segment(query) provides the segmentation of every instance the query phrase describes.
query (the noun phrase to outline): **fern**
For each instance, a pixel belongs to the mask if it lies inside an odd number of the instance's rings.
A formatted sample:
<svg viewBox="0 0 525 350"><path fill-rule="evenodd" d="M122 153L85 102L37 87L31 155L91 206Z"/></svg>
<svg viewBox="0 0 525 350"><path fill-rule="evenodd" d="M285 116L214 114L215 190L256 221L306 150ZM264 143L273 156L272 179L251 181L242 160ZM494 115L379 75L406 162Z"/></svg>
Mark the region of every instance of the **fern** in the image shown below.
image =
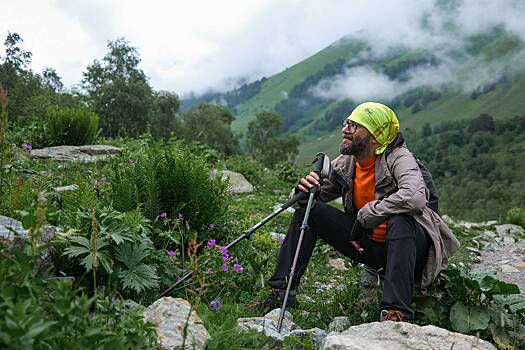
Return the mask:
<svg viewBox="0 0 525 350"><path fill-rule="evenodd" d="M125 265L127 269L119 272L118 277L122 284L123 289L129 289L139 293L145 290L159 287L159 279L157 275L155 267L147 264L143 263L144 258L149 257L148 246L145 242L136 244L124 243L116 247L116 258Z"/></svg>

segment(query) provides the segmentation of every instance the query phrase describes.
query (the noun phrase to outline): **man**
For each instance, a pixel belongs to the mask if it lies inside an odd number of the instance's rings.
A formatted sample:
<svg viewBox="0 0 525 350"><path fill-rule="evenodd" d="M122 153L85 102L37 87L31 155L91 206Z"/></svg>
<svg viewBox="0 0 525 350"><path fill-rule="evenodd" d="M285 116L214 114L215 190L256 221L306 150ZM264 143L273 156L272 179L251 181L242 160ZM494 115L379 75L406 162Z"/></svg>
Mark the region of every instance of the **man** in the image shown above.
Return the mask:
<svg viewBox="0 0 525 350"><path fill-rule="evenodd" d="M441 269L448 265L448 259L459 247L459 242L437 213L428 206L428 189L414 157L407 148L399 129L398 119L391 109L379 103L368 102L357 106L343 123L340 156L331 162L333 170L329 178L321 182L317 174L312 172L300 180L296 190L306 192L313 187L320 188L316 202L312 208L305 233L287 306L296 307L295 291L310 259L318 236L346 256L375 270L384 273L384 286L379 320L410 321L414 319L414 311L411 307L414 284L428 287ZM265 307L280 307L284 298L287 281L297 245L305 209L301 208L295 212L280 250L274 274L268 282L272 289L264 303ZM324 203L339 197L343 198L344 212Z"/></svg>

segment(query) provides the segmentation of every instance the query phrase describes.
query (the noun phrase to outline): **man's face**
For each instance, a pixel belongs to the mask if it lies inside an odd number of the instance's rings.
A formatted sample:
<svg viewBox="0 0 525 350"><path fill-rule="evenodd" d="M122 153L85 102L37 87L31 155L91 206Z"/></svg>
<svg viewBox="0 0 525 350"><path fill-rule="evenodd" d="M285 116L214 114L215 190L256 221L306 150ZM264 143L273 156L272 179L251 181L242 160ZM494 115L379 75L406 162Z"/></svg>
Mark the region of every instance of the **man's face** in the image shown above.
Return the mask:
<svg viewBox="0 0 525 350"><path fill-rule="evenodd" d="M343 139L340 145L340 153L344 155L351 155L358 156L364 152L368 146L371 139L371 135L366 128L352 122L348 122L343 125L342 131L342 137Z"/></svg>

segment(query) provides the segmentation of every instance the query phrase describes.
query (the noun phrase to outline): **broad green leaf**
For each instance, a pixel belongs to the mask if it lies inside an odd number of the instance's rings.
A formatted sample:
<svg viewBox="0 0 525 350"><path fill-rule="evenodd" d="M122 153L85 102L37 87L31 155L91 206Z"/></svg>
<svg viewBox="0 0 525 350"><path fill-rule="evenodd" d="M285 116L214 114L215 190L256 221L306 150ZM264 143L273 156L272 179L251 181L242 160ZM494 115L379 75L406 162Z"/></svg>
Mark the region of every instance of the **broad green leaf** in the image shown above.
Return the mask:
<svg viewBox="0 0 525 350"><path fill-rule="evenodd" d="M89 254L89 249L83 247L75 246L71 246L69 247L68 247L64 250L63 255L66 255L70 257L76 257L80 255L87 254Z"/></svg>
<svg viewBox="0 0 525 350"><path fill-rule="evenodd" d="M450 319L452 328L456 331L463 333L468 333L474 330L483 330L487 328L490 320L490 316L487 310L481 307L470 307L466 306L460 302L456 302L452 307L450 311Z"/></svg>
<svg viewBox="0 0 525 350"><path fill-rule="evenodd" d="M119 278L123 285L124 289L131 289L139 293L144 290L151 288L155 288L159 286L158 277L155 270L152 266L144 264L136 266L133 269L121 271L119 274Z"/></svg>
<svg viewBox="0 0 525 350"><path fill-rule="evenodd" d="M43 332L48 328L57 323L54 321L50 321L46 322L42 321L40 321L32 326L26 334L24 334L24 338L29 339L37 337L37 336Z"/></svg>
<svg viewBox="0 0 525 350"><path fill-rule="evenodd" d="M89 248L90 248L90 242L87 238L80 236L71 236L70 239L71 241L76 243L84 247Z"/></svg>
<svg viewBox="0 0 525 350"><path fill-rule="evenodd" d="M494 299L497 304L508 307L510 312L515 313L525 310L525 298L518 294L514 294L510 295L494 295Z"/></svg>

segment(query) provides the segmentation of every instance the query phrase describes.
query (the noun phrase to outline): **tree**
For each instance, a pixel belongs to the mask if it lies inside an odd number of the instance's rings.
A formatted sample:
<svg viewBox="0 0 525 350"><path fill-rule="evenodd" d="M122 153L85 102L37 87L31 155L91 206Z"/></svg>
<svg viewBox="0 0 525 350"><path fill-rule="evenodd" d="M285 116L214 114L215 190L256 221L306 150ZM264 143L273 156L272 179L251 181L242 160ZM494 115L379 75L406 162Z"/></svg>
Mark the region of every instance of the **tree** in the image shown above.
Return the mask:
<svg viewBox="0 0 525 350"><path fill-rule="evenodd" d="M156 137L168 138L173 131L177 137L182 137L182 132L180 122L176 117L180 107L180 100L177 94L167 91L153 92L153 111L150 120L150 126L152 135Z"/></svg>
<svg viewBox="0 0 525 350"><path fill-rule="evenodd" d="M286 160L290 162L294 160L298 152L299 140L293 135L283 136L281 134L280 128L283 121L282 117L273 112L262 111L258 113L255 118L248 124L247 137L247 143L248 151L256 158L261 160L267 167L273 167L277 162Z"/></svg>
<svg viewBox="0 0 525 350"><path fill-rule="evenodd" d="M108 52L101 61L96 60L87 68L82 81L83 87L87 93L90 106L100 117L104 135L110 137L130 135L136 136L145 130L151 111L153 101L152 90L143 71L138 68L140 58L137 49L131 46L123 37L107 44Z"/></svg>
<svg viewBox="0 0 525 350"><path fill-rule="evenodd" d="M212 104L200 104L192 107L182 115L183 127L183 137L190 141L197 141L202 143L227 155L238 153L239 149L239 141L237 136L233 134L231 127L234 117L230 111L225 107Z"/></svg>

